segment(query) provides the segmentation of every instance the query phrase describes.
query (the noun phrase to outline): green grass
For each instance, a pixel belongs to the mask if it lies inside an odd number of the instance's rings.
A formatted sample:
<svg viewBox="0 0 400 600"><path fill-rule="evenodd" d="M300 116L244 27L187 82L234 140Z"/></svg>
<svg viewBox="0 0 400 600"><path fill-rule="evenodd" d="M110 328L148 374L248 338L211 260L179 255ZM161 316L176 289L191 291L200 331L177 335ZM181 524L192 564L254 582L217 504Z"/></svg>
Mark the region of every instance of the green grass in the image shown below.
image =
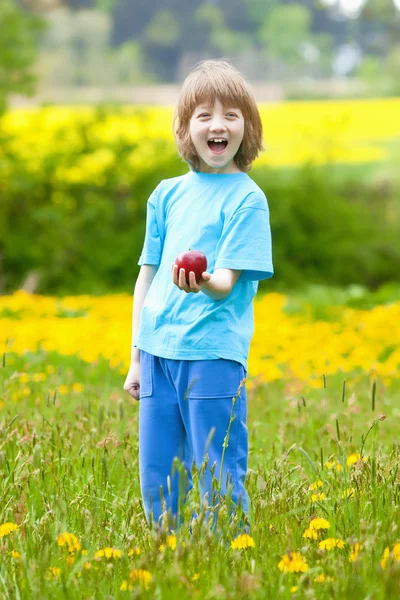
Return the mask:
<svg viewBox="0 0 400 600"><path fill-rule="evenodd" d="M287 395L284 382L265 385L249 393L249 466L247 484L253 510L252 536L256 547L233 551L234 524L230 523L225 508L221 509L219 527L215 534L196 525L191 536L186 525L177 534L177 548L158 550L165 537L148 530L140 498L137 430L139 405L122 390L124 375L110 369L106 360L89 365L76 358L40 353L20 357L8 355L0 369L0 398L4 398L0 414L1 522L20 523L18 530L0 539L0 593L2 598L250 598L321 598L384 599L397 598L400 581L400 563L390 558L384 571L380 564L385 547L400 541L399 418L400 385L397 381L387 390L379 380L376 385L360 372L321 379L321 388ZM319 550L317 541L302 537L312 517L325 517L332 527L319 538L336 537L346 542L345 549ZM277 566L286 552L300 552L310 568L304 573L282 573ZM67 549L57 545L57 535L65 531L75 534L86 553L76 552L74 564L67 565ZM121 584L135 567L145 569L153 575L148 591L132 581L132 591L120 591ZM41 373L50 363L56 370L46 382L19 383L16 373ZM94 553L105 546L121 549L121 558L95 560ZM85 390L68 395L54 394L55 387L80 381ZM325 499L311 503L310 483L322 480ZM347 468L346 456L363 448L366 461ZM186 517L199 505L196 486L186 503ZM363 544L356 562L349 562L350 545L356 542ZM32 394L12 402L11 393L28 385ZM329 470L325 463L333 457L345 467L342 471ZM60 577L49 577L48 567L61 567ZM313 581L321 573L335 580L323 583ZM129 557L126 553L138 545L142 553ZM18 560L9 555L13 548L22 554ZM348 488L353 490L351 498L341 497ZM293 585L299 586L295 596L289 591Z"/></svg>

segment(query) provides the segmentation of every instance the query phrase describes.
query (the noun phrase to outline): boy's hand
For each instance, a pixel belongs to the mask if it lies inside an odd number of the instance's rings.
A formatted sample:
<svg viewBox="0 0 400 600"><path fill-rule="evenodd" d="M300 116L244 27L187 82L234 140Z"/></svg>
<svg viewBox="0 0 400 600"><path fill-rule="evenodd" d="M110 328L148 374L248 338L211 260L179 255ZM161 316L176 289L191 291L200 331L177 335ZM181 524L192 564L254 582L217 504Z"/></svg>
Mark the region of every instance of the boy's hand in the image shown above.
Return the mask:
<svg viewBox="0 0 400 600"><path fill-rule="evenodd" d="M197 293L201 290L204 284L210 280L212 275L207 272L202 272L202 277L199 283L196 282L195 273L190 270L189 277L190 284L186 283L185 269L181 268L178 274L178 265L175 263L173 263L171 269L173 283L182 290L188 293L192 292Z"/></svg>
<svg viewBox="0 0 400 600"><path fill-rule="evenodd" d="M136 400L139 401L140 387L140 359L139 361L135 361L131 363L123 388L126 391Z"/></svg>

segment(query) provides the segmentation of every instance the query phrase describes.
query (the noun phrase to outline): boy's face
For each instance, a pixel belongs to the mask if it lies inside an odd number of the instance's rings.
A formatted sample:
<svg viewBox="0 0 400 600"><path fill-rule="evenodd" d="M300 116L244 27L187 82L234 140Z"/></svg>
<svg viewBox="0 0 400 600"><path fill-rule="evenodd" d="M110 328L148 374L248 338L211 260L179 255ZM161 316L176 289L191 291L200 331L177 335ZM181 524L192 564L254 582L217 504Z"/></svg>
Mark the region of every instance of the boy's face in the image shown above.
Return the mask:
<svg viewBox="0 0 400 600"><path fill-rule="evenodd" d="M233 160L243 139L244 131L244 118L240 109L232 107L224 107L217 98L214 107L207 106L207 103L197 106L192 115L189 126L190 135L200 161L200 171L207 173L232 173L240 172ZM216 139L223 139L227 142L210 142Z"/></svg>

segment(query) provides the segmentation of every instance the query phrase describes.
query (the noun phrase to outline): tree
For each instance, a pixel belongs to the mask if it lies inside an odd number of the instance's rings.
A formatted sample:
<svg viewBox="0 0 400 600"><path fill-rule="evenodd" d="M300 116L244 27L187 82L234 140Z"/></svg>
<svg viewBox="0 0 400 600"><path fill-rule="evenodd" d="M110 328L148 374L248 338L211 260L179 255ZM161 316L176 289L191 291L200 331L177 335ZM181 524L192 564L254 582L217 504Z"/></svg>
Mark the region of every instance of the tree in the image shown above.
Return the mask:
<svg viewBox="0 0 400 600"><path fill-rule="evenodd" d="M34 71L34 66L38 50L37 48L38 36L45 28L45 22L36 15L29 14L11 0L1 0L0 7L0 115L7 109L8 97L14 93L30 96L34 95L37 82L37 76Z"/></svg>

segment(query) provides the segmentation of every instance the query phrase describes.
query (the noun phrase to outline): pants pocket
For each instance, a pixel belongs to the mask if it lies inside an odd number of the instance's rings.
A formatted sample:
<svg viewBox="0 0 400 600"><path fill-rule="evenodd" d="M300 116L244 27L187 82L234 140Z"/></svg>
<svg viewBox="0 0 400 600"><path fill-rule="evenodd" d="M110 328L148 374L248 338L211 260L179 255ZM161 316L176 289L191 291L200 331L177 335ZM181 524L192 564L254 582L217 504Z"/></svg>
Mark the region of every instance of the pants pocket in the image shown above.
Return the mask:
<svg viewBox="0 0 400 600"><path fill-rule="evenodd" d="M188 386L186 395L188 399L207 399L233 397L237 395L241 380L246 377L246 372L242 364L236 361L221 358L213 360L200 360L190 361L188 372Z"/></svg>
<svg viewBox="0 0 400 600"><path fill-rule="evenodd" d="M147 397L152 395L153 391L153 381L154 359L153 355L142 350L140 350L140 389L139 398Z"/></svg>

